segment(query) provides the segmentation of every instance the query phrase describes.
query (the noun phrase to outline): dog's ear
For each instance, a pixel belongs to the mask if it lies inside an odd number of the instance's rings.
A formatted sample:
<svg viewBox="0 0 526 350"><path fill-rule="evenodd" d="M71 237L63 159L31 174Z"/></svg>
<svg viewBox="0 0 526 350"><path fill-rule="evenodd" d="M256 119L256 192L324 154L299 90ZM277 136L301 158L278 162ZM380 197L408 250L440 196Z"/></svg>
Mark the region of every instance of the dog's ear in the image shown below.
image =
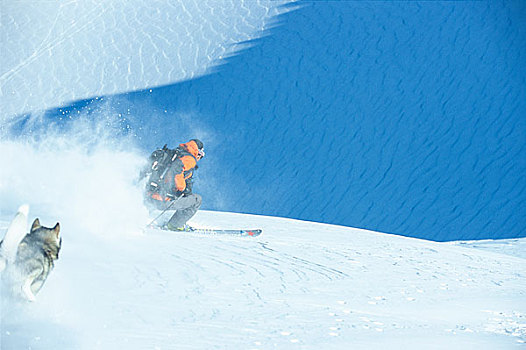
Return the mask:
<svg viewBox="0 0 526 350"><path fill-rule="evenodd" d="M37 229L41 227L41 226L40 222L38 218L36 218L33 223L31 228L30 232L32 232Z"/></svg>
<svg viewBox="0 0 526 350"><path fill-rule="evenodd" d="M58 239L60 230L60 225L57 221L57 223L54 227L53 230L55 233Z"/></svg>

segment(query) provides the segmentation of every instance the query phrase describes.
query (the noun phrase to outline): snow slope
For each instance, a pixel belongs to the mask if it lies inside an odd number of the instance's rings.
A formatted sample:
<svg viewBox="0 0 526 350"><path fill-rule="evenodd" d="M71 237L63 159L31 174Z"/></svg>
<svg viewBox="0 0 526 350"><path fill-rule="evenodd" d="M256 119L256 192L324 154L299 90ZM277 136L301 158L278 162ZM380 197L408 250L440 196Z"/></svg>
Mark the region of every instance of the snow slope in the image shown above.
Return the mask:
<svg viewBox="0 0 526 350"><path fill-rule="evenodd" d="M1 334L2 349L334 349L408 348L413 349L476 348L483 349L520 348L526 340L525 258L502 254L497 244L492 252L474 248L467 243L439 243L339 226L272 217L208 211L200 211L192 221L195 226L232 228L237 227L262 228L265 232L258 238L241 238L172 233L152 229L144 232L129 230L102 235L75 225L63 226L63 248L55 269L34 303L17 303L2 296ZM8 225L8 217L2 217L2 234ZM511 243L524 244L521 239Z"/></svg>
<svg viewBox="0 0 526 350"><path fill-rule="evenodd" d="M0 112L0 119L10 118L17 114L33 112L63 105L68 102L104 95L154 87L192 78L202 75L221 58L235 53L241 42L257 38L269 27L274 16L284 11L279 7L288 1L278 0L253 0L203 1L187 0L165 1L120 1L116 3L87 0L66 2L53 0L35 2L1 0L0 20L2 31L0 46L3 52L0 63L0 102L3 106Z"/></svg>
<svg viewBox="0 0 526 350"><path fill-rule="evenodd" d="M440 241L523 237L526 232L526 123L526 66L526 1L299 1L292 4L295 9L275 17L277 1L212 1L178 0L177 4L204 4L178 20L196 19L191 28L159 26L157 20L178 15L178 9L162 9L160 16L154 15L159 2L122 1L112 10L108 2L99 2L100 17L86 16L92 1L53 1L29 7L28 2L2 2L2 16L10 17L23 31L12 28L10 20L3 31L8 53L35 52L40 59L23 66L25 56L17 54L2 55L0 67L11 77L4 85L0 79L0 112L41 109L58 104L57 98L85 98L91 94L107 94L147 85L142 91L84 101L47 112L42 124L8 133L9 125L0 124L0 134L24 140L56 121L56 129L69 136L65 123L96 109L104 112L89 114L88 119L119 122L123 131L136 136L135 145L145 153L165 144L173 145L195 137L203 139L208 156L199 172L198 191L205 197L204 207L210 210L262 214L343 225ZM237 55L220 61L220 69L206 69L226 42L252 38L263 34ZM25 6L33 9L63 6L57 16L44 16L25 26L28 16L39 16L41 12L12 16L11 6ZM41 29L56 18L58 22L49 39L66 39L47 56L47 51L32 49L48 31ZM156 84L167 84L179 73L184 77L198 76L197 71L213 73L155 89ZM246 32L236 33L234 23L247 21ZM43 116L36 113L21 122L30 124ZM69 18L77 20L78 33L72 34ZM188 60L166 59L161 51L172 57L179 53ZM122 50L128 59L115 60L115 51ZM206 10L227 8L216 17ZM27 32L36 32L35 41L15 39L30 37ZM12 75L10 69L19 63L23 69ZM176 38L183 38L190 46L179 46ZM276 25L264 32L256 29L268 29L267 20ZM119 11L135 15L119 16ZM262 10L269 5L268 17ZM251 6L247 12L240 5ZM143 56L142 66L136 59Z"/></svg>

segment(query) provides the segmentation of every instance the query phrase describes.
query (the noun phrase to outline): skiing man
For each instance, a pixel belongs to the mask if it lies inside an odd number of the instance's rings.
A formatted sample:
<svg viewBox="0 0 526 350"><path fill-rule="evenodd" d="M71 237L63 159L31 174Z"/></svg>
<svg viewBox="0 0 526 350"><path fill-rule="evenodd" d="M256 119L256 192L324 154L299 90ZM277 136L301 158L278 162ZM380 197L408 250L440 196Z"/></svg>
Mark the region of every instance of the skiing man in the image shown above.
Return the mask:
<svg viewBox="0 0 526 350"><path fill-rule="evenodd" d="M202 199L200 195L192 193L192 178L193 172L197 167L197 162L204 157L203 143L197 139L193 139L185 143L181 144L174 150L170 150L166 146L161 150L155 151L150 158L153 162L151 168L148 172L150 176L147 185L146 193L147 197L147 202L160 210L175 209L175 213L164 226L165 229L176 231L183 231L187 229L186 222L195 215L201 205Z"/></svg>

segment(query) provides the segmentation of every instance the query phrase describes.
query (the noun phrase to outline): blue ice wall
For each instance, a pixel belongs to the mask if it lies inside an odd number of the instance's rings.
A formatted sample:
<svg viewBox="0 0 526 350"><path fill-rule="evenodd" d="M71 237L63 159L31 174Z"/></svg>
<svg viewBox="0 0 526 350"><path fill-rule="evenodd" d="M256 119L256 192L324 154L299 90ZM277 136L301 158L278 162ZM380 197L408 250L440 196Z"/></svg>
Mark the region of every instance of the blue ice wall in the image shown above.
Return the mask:
<svg viewBox="0 0 526 350"><path fill-rule="evenodd" d="M281 16L279 25L238 55L229 59L213 74L194 80L162 88L113 97L115 108L125 110L145 150L168 142L171 146L195 136L203 139L207 152L195 187L204 197L203 208L289 217L351 226L435 240L498 238L524 236L526 232L526 45L526 2L402 1L303 2L304 8Z"/></svg>

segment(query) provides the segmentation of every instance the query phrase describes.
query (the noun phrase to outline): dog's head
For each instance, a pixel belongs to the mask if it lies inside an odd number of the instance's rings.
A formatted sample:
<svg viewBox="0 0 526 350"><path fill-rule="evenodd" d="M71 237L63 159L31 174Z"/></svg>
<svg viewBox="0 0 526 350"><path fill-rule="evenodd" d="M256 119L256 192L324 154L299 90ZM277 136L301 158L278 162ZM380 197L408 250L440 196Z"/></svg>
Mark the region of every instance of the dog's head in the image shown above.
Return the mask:
<svg viewBox="0 0 526 350"><path fill-rule="evenodd" d="M54 260L58 259L58 255L61 247L62 240L60 234L60 224L58 223L52 228L42 227L38 218L33 222L29 235L31 235L35 238L41 241L44 251L51 256Z"/></svg>

